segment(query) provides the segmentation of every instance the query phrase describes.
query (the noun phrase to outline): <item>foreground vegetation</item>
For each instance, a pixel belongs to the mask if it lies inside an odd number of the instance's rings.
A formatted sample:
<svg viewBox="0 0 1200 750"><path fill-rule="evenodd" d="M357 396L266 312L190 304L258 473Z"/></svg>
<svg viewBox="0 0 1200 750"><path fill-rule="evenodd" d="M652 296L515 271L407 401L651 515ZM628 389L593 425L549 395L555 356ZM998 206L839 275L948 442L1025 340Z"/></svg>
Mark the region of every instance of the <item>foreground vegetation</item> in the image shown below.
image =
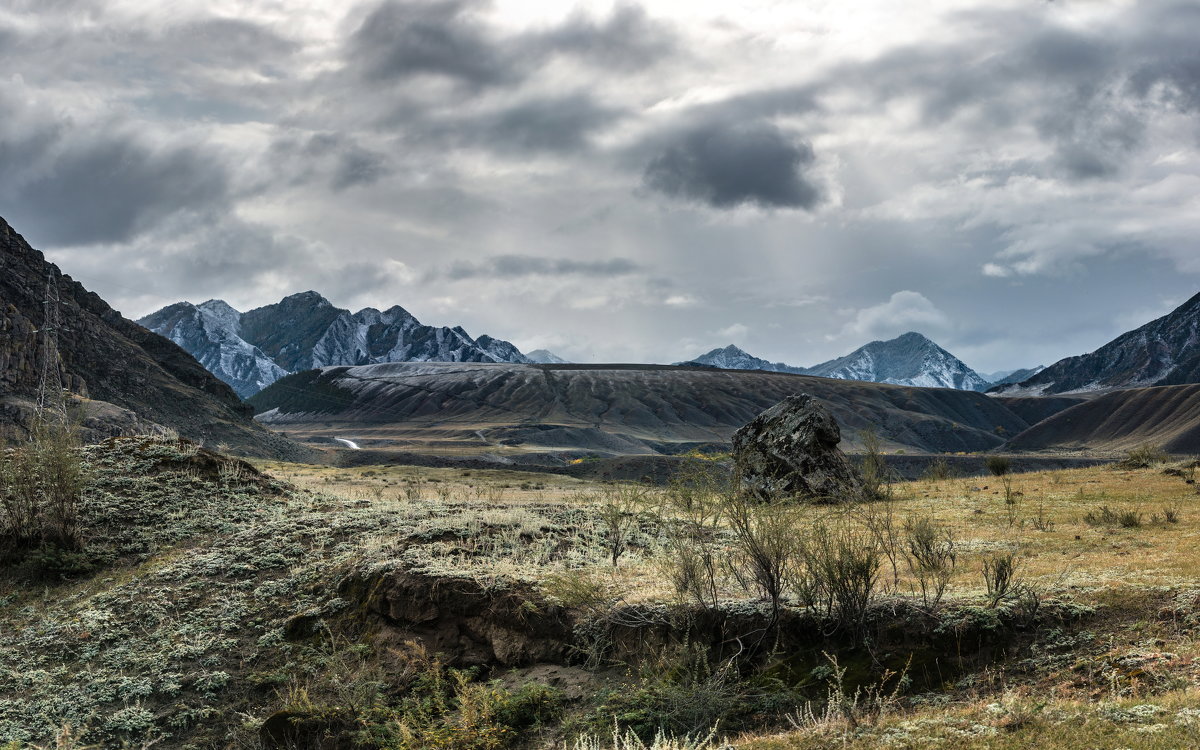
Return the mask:
<svg viewBox="0 0 1200 750"><path fill-rule="evenodd" d="M952 742L980 747L1175 747L1195 744L1200 705L1193 630L1200 621L1195 540L1200 524L1192 466L1155 456L1121 467L1010 476L999 462L988 480L944 478L874 488L880 500L836 506L748 504L703 471L669 488L597 484L541 474L390 467L336 468L241 463L175 440L125 439L83 449L70 539L48 532L0 567L0 741L23 746L167 746L453 748L563 747L713 746L778 748L921 747Z"/></svg>

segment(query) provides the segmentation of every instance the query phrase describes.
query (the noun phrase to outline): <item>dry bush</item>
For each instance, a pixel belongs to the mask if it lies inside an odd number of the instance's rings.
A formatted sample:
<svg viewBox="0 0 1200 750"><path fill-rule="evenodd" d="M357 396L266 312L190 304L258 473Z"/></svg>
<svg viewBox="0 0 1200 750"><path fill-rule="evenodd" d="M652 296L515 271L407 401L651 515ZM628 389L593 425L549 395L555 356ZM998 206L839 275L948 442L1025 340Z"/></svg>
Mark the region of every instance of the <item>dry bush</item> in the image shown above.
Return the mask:
<svg viewBox="0 0 1200 750"><path fill-rule="evenodd" d="M84 541L80 524L80 505L86 480L78 437L70 425L57 421L42 421L33 428L29 441L14 448L0 451L0 537L10 554L20 555L27 551L45 548L68 551L82 550Z"/></svg>
<svg viewBox="0 0 1200 750"><path fill-rule="evenodd" d="M948 585L955 572L957 560L954 538L949 528L938 524L929 517L909 518L905 525L906 559L910 571L916 579L924 606L934 610L941 601Z"/></svg>
<svg viewBox="0 0 1200 750"><path fill-rule="evenodd" d="M792 579L797 559L799 532L795 508L781 503L762 503L745 493L731 493L724 511L734 538L735 551L730 560L730 569L735 579L745 588L755 590L771 604L773 614L777 614L788 582Z"/></svg>
<svg viewBox="0 0 1200 750"><path fill-rule="evenodd" d="M803 543L801 552L807 573L810 589L824 605L827 612L835 616L842 627L860 628L875 593L884 554L878 539L868 531L856 527L848 516L815 523Z"/></svg>
<svg viewBox="0 0 1200 750"><path fill-rule="evenodd" d="M1021 561L1020 553L1015 551L995 553L984 557L982 563L982 571L987 593L987 601L990 608L996 607L1000 602L1017 596L1021 590L1018 573Z"/></svg>

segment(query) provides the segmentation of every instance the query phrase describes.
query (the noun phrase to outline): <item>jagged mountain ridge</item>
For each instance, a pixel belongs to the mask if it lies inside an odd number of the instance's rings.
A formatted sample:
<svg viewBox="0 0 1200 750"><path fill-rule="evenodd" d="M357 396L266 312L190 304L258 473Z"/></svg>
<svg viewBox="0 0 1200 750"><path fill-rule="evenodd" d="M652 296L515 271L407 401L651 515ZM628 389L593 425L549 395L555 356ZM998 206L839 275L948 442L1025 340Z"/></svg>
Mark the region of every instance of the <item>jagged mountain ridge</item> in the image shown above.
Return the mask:
<svg viewBox="0 0 1200 750"><path fill-rule="evenodd" d="M1187 384L1200 382L1200 293L1170 313L1116 338L1093 352L1063 359L1017 384L997 386L989 392L1008 394L1039 395L1096 391L1153 386Z"/></svg>
<svg viewBox="0 0 1200 750"><path fill-rule="evenodd" d="M45 370L51 388L69 390L83 410L83 432L90 438L170 427L186 437L214 445L223 443L259 456L282 456L299 447L260 428L251 418L251 411L226 384L214 377L180 346L127 319L50 262L0 217L0 433L18 434L26 427ZM52 340L46 336L46 310L56 309L58 321Z"/></svg>
<svg viewBox="0 0 1200 750"><path fill-rule="evenodd" d="M527 363L531 361L510 342L485 335L475 339L460 327L425 326L400 305L382 311L367 307L355 313L336 307L317 292L309 291L289 296L278 302L242 313L219 299L196 305L182 301L142 318L137 322L179 344L245 399L289 373L329 366L348 366L391 362L422 361Z"/></svg>
<svg viewBox="0 0 1200 750"><path fill-rule="evenodd" d="M938 387L980 391L988 388L988 381L948 352L922 334L910 332L889 341L873 341L845 356L807 368L772 362L753 356L733 345L713 350L687 363L725 369L758 370L921 387Z"/></svg>

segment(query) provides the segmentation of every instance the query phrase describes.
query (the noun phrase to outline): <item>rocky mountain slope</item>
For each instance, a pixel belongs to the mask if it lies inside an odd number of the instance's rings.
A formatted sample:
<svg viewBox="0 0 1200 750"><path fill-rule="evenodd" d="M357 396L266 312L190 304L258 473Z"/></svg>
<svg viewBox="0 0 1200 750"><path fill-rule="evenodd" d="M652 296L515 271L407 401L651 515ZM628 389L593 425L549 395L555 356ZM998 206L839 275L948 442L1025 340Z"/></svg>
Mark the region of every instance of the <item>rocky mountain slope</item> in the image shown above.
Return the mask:
<svg viewBox="0 0 1200 750"><path fill-rule="evenodd" d="M530 362L512 343L485 335L475 339L461 328L426 326L398 305L382 311L368 307L355 313L336 307L314 291L292 295L276 303L241 313L219 299L196 305L181 301L137 321L147 328L171 339L188 351L245 399L289 373L320 367L403 361L497 362Z"/></svg>
<svg viewBox="0 0 1200 750"><path fill-rule="evenodd" d="M214 445L222 442L257 455L280 455L290 443L261 429L251 418L251 412L227 385L218 380L178 345L122 317L98 296L64 274L29 245L20 235L0 218L0 431L20 434L29 417L45 371L49 390L65 389L85 406L87 430L94 436L140 430L159 425L177 429L181 435ZM54 336L46 335L56 316L59 322Z"/></svg>
<svg viewBox="0 0 1200 750"><path fill-rule="evenodd" d="M547 365L448 363L393 363L297 373L279 381L250 399L262 421L301 439L351 438L363 447L489 453L512 451L577 451L607 455L675 453L701 443L727 443L736 429L791 394L811 393L836 415L848 445L854 445L860 429L875 428L891 448L913 451L975 451L996 447L1029 425L999 401L976 392L907 387L765 372L645 365Z"/></svg>
<svg viewBox="0 0 1200 750"><path fill-rule="evenodd" d="M916 332L908 332L892 340L871 342L845 356L805 369L806 374L835 378L915 386L977 391L985 390L989 385L986 380L951 354L926 337Z"/></svg>
<svg viewBox="0 0 1200 750"><path fill-rule="evenodd" d="M1200 382L1200 293L1170 313L1124 334L1093 352L1061 360L1017 384L998 386L991 391L999 393L1038 395L1094 391Z"/></svg>

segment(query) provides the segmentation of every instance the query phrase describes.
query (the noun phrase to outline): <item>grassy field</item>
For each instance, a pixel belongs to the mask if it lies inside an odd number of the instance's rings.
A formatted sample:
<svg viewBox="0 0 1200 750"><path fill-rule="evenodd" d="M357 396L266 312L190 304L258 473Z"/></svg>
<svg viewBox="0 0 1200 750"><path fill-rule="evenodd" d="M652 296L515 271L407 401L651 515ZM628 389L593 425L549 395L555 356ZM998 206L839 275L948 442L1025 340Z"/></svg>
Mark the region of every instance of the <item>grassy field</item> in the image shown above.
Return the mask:
<svg viewBox="0 0 1200 750"><path fill-rule="evenodd" d="M0 747L166 747L593 748L654 746L665 747L973 747L1156 748L1193 746L1200 731L1200 653L1193 638L1200 621L1196 547L1200 502L1188 463L1072 470L998 477L929 479L881 488L889 499L838 506L739 504L700 477L667 488L596 483L550 474L389 466L342 468L258 462L253 467L169 441L143 439L87 448L81 520L87 543L74 557L37 556L0 570Z"/></svg>

